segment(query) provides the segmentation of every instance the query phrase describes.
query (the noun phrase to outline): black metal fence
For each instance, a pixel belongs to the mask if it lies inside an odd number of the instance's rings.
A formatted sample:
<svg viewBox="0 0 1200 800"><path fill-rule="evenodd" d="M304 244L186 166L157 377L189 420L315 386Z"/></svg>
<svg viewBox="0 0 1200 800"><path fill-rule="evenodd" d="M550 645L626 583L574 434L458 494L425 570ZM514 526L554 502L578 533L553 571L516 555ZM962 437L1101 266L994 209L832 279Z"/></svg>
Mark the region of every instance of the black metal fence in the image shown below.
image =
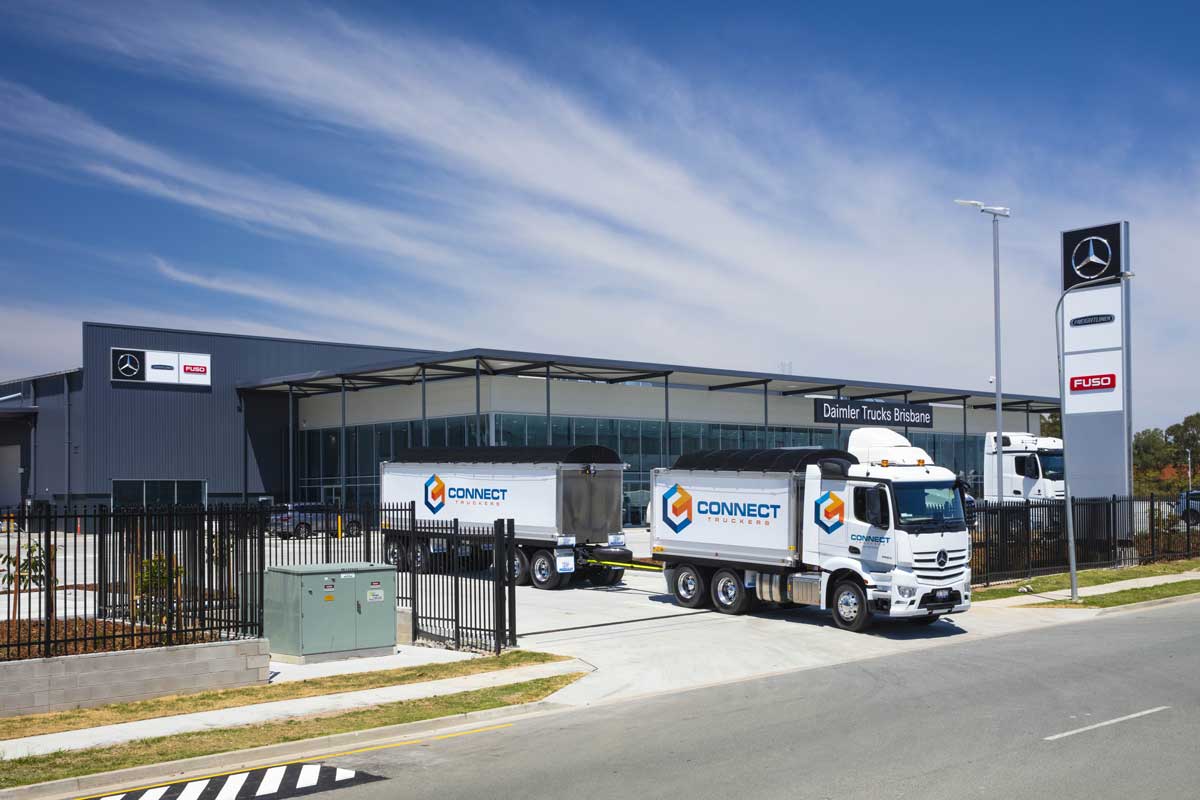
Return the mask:
<svg viewBox="0 0 1200 800"><path fill-rule="evenodd" d="M1072 498L1077 568L1119 567L1170 559L1191 558L1200 551L1200 525L1195 525L1193 514L1180 515L1176 500L1152 496L1142 497ZM1040 500L1034 501L977 503L972 535L972 576L975 584L988 584L1065 571L1069 563L1065 502L1061 500Z"/></svg>
<svg viewBox="0 0 1200 800"><path fill-rule="evenodd" d="M458 648L499 652L504 646L515 645L515 587L506 565L512 563L513 521L484 526L415 519L415 503L375 506L239 506L136 508L19 508L0 512L0 661L263 636L262 595L265 569L281 565L368 562L392 564L397 570L397 605L411 609L412 638Z"/></svg>
<svg viewBox="0 0 1200 800"><path fill-rule="evenodd" d="M256 637L262 634L263 540L241 509L168 507L111 510L105 507L42 508L0 511L0 660L9 660Z"/></svg>

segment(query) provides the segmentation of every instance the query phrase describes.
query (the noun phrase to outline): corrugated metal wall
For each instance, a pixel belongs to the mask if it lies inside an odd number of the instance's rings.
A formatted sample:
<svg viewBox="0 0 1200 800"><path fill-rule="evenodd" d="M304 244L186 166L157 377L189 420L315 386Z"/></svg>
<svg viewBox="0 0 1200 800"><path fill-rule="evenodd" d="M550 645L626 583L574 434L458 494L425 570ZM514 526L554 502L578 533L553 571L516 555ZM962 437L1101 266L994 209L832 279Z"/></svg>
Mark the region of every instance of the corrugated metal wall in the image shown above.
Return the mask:
<svg viewBox="0 0 1200 800"><path fill-rule="evenodd" d="M83 326L83 356L84 414L77 435L83 453L76 491L98 497L109 495L112 479L206 479L211 500L241 494L243 470L243 421L235 386L246 381L313 370L346 368L413 354L413 350L309 342L87 323ZM285 493L286 399L254 398L249 404L248 488L251 494L269 493L281 499ZM114 347L212 354L212 387L196 387L124 383L110 381L110 351Z"/></svg>

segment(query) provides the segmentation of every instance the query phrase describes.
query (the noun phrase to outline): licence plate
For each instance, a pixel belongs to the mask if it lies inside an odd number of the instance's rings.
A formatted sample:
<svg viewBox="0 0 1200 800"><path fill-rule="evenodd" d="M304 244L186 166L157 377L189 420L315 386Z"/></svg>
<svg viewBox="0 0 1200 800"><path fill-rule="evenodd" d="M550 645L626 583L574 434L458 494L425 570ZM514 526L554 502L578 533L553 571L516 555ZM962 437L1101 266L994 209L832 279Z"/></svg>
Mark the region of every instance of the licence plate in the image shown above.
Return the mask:
<svg viewBox="0 0 1200 800"><path fill-rule="evenodd" d="M935 592L935 598L938 600L945 600L949 598L950 594L950 589L940 589Z"/></svg>

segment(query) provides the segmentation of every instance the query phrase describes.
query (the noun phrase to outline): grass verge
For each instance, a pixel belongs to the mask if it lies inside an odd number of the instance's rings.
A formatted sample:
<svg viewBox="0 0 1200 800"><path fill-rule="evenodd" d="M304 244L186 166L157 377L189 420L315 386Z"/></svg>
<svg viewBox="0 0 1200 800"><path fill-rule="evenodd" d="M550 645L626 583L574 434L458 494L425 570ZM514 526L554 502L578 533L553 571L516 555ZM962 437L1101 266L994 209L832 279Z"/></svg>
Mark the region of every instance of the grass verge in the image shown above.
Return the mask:
<svg viewBox="0 0 1200 800"><path fill-rule="evenodd" d="M254 726L194 732L137 741L114 746L25 757L0 762L0 789L26 785L263 746L412 722L538 701L578 679L585 673L575 673L508 685L438 697L392 703L331 716L300 718Z"/></svg>
<svg viewBox="0 0 1200 800"><path fill-rule="evenodd" d="M1153 586L1125 590L1087 597L1082 597L1078 603L1067 601L1050 601L1033 604L1021 608L1051 607L1060 608L1109 608L1124 605L1191 594L1200 593L1200 580L1187 580Z"/></svg>
<svg viewBox="0 0 1200 800"><path fill-rule="evenodd" d="M567 657L531 651L515 650L501 655L446 663L431 664L384 671L340 675L245 688L211 691L51 713L0 719L0 740L82 729L127 722L262 703L459 677L524 666L560 661Z"/></svg>
<svg viewBox="0 0 1200 800"><path fill-rule="evenodd" d="M1094 586L1138 578L1177 574L1200 569L1200 558L1190 560L1163 562L1119 569L1105 569L1083 570L1078 573L1079 586ZM1058 573L1016 582L1003 586L975 589L972 593L972 601L977 602L1015 596L1019 594L1018 587L1032 585L1034 594L1070 588L1069 573Z"/></svg>

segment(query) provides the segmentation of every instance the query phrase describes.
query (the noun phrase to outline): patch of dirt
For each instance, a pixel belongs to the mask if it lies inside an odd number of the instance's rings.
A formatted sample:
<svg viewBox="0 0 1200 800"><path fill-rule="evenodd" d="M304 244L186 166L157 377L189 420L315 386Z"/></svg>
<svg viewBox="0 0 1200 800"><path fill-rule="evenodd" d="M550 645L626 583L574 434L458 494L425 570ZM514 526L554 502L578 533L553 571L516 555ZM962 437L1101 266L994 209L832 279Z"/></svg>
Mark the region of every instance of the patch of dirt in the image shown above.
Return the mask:
<svg viewBox="0 0 1200 800"><path fill-rule="evenodd" d="M53 656L116 651L166 646L169 639L165 630L120 621L76 618L54 620L48 630L51 640L48 656ZM45 640L47 629L44 620L0 620L0 661L46 657ZM215 631L173 631L169 641L170 645L191 644L220 640L220 635Z"/></svg>

